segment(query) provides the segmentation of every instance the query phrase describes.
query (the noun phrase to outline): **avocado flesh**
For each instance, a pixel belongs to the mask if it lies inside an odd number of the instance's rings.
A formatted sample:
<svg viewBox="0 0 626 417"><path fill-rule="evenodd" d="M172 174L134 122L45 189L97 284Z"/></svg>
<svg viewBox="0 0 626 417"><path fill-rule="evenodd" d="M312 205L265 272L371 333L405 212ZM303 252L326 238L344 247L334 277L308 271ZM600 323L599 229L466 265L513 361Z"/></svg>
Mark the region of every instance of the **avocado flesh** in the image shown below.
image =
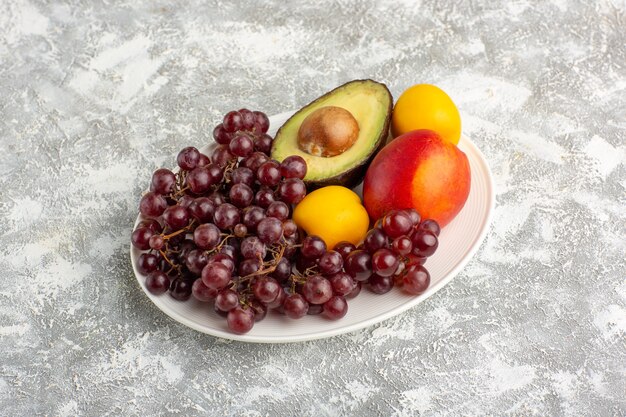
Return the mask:
<svg viewBox="0 0 626 417"><path fill-rule="evenodd" d="M307 166L307 173L304 179L308 186L315 188L328 185L343 185L352 188L361 182L366 169L374 155L384 144L387 138L393 101L391 94L385 85L371 80L359 80L349 82L331 91L307 105L297 112L279 129L273 142L271 158L281 161L291 155L298 155L305 159ZM334 106L341 107L349 111L359 124L359 134L354 144L342 154L331 157L324 157L311 155L301 150L298 145L298 131L303 121L310 113L324 106Z"/></svg>

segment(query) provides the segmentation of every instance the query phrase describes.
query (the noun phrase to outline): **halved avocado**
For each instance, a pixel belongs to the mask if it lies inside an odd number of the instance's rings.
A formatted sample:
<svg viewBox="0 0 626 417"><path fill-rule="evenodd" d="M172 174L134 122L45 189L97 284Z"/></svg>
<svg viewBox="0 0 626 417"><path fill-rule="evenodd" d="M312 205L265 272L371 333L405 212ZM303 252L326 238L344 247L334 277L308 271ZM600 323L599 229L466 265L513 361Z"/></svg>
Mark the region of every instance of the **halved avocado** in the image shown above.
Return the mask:
<svg viewBox="0 0 626 417"><path fill-rule="evenodd" d="M273 142L271 154L272 159L280 161L291 155L300 155L307 163L307 173L304 180L308 187L315 188L330 185L340 185L353 188L362 181L366 170L374 156L384 145L388 136L390 120L393 104L393 98L386 85L370 80L355 80L338 87L305 106L286 121L278 131ZM353 145L339 155L328 157L311 155L300 148L298 138L300 127L307 116L319 109L328 106L339 107L349 111L357 122L359 127L358 136Z"/></svg>

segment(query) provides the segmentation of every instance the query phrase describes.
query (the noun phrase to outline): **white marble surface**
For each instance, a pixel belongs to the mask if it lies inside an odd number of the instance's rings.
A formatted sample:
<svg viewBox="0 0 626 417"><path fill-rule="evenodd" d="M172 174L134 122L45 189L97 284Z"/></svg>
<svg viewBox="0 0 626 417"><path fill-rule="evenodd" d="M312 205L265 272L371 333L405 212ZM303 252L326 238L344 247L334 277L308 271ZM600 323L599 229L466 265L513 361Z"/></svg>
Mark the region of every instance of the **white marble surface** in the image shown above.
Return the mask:
<svg viewBox="0 0 626 417"><path fill-rule="evenodd" d="M281 0L188 2L140 1L115 2L6 0L0 3L0 214L0 414L10 416L57 415L238 415L243 416L312 415L520 415L626 416L626 267L625 263L626 187L626 4L623 0L446 2L394 1L324 1L288 6ZM178 325L155 308L137 287L128 259L128 241L139 197L155 167L171 166L180 147L207 143L213 126L225 111L246 106L274 114L298 107L332 87L354 78L371 78L387 83L395 97L416 82L436 83L448 91L461 110L464 130L484 152L494 172L498 195L493 225L478 255L450 285L411 311L364 331L325 340L289 345L251 345L218 340Z"/></svg>

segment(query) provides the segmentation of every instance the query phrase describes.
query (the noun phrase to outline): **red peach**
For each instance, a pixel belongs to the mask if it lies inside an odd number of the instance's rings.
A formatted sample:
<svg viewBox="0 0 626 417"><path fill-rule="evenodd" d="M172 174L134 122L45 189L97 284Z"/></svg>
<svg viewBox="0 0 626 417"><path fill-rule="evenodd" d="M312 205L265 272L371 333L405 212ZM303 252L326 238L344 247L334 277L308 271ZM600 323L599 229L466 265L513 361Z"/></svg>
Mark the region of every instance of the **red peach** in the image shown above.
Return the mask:
<svg viewBox="0 0 626 417"><path fill-rule="evenodd" d="M364 204L371 218L375 221L391 209L415 208L423 219L429 218L437 221L441 227L445 226L460 212L469 195L471 179L469 163L465 154L455 145L442 139L436 132L428 130L415 130L400 136L384 147L376 156L368 169L364 180L363 191Z"/></svg>

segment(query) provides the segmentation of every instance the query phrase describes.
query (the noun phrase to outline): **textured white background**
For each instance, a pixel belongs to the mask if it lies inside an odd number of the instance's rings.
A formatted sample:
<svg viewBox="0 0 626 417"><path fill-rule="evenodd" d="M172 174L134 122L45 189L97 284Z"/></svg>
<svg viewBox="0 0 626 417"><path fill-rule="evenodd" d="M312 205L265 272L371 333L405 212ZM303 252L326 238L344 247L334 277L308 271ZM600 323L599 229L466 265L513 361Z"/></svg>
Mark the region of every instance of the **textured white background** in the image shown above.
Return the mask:
<svg viewBox="0 0 626 417"><path fill-rule="evenodd" d="M423 2L408 0L291 2L268 0L250 2L78 1L4 1L0 5L0 414L12 416L55 415L363 415L626 415L626 166L626 5L623 0L577 1ZM299 107L329 89L354 78L371 78L387 83L395 97L414 82L436 83L448 91L461 110L464 130L484 152L494 172L498 194L494 223L478 255L449 286L415 309L375 327L341 337L293 345L251 345L218 340L178 325L155 308L136 285L128 258L128 241L139 197L155 167L172 166L177 150L186 145L203 146L223 112L245 106L273 114Z"/></svg>

